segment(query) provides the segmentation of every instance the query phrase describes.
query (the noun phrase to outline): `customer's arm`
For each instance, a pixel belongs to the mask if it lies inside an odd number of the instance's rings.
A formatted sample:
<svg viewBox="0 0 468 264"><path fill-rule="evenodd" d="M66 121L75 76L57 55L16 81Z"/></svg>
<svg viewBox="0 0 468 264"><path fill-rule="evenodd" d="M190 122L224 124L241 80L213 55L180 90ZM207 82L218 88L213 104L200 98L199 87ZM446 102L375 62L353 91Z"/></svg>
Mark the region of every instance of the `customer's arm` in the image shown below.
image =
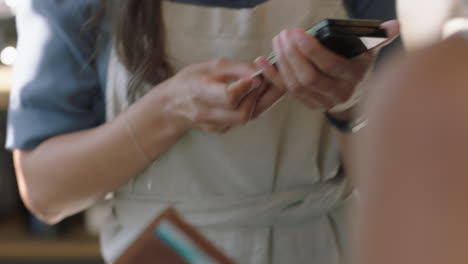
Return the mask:
<svg viewBox="0 0 468 264"><path fill-rule="evenodd" d="M468 256L468 229L466 225L468 221L468 81L468 43L465 38L454 37L430 48L407 55L404 59L393 63L382 69L381 74L370 85L380 88L373 90L366 111L369 118L369 125L361 135L357 143L358 150L354 174L358 179L358 188L361 199L358 222L357 236L354 244L357 258L354 263L365 264L412 264L416 263L433 264L444 264L466 263Z"/></svg>

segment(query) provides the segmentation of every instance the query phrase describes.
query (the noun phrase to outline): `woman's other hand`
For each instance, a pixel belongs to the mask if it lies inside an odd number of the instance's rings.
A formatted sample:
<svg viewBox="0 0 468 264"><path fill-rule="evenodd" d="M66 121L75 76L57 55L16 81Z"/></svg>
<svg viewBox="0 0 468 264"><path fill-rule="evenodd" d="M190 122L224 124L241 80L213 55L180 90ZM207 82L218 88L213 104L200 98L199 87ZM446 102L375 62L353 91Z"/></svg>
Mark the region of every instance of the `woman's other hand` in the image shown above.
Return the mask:
<svg viewBox="0 0 468 264"><path fill-rule="evenodd" d="M191 65L183 69L172 78L167 81L162 88L164 89L166 97L166 110L169 116L184 129L189 129L194 128L211 132L224 133L231 127L244 124L250 120L256 105L258 88L261 84L261 80L249 77L258 70L255 65L230 61L225 59L216 59L207 62ZM153 91L159 93L162 91Z"/></svg>
<svg viewBox="0 0 468 264"><path fill-rule="evenodd" d="M346 102L351 96L358 85L372 66L380 47L392 41L399 33L399 26L397 21L389 21L381 25L388 31L389 40L370 51L351 59L345 58L336 54L322 45L317 39L311 36L301 29L290 29L284 30L273 39L274 51L278 59L276 68L269 64L265 57L257 58L256 63L263 71L263 75L272 85L259 99L256 115L260 113L269 107L288 91L312 109L328 110L339 104Z"/></svg>

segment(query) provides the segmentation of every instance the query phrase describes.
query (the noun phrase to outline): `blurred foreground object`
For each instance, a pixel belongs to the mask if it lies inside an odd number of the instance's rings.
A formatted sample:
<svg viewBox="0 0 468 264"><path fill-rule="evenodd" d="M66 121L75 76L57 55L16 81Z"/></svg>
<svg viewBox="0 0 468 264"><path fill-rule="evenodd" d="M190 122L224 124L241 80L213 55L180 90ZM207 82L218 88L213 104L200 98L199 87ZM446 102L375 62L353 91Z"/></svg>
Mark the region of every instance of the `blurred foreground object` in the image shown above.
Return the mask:
<svg viewBox="0 0 468 264"><path fill-rule="evenodd" d="M408 53L405 57L383 67L368 87L380 87L372 90L365 111L369 121L368 125L359 136L356 143L357 151L353 175L357 181L360 198L357 235L353 244L357 249L357 260L354 264L413 264L417 263L432 264L465 264L468 259L468 229L465 225L468 221L468 161L468 109L466 105L468 98L468 80L466 72L468 65L468 42L465 37L455 36L448 39Z"/></svg>

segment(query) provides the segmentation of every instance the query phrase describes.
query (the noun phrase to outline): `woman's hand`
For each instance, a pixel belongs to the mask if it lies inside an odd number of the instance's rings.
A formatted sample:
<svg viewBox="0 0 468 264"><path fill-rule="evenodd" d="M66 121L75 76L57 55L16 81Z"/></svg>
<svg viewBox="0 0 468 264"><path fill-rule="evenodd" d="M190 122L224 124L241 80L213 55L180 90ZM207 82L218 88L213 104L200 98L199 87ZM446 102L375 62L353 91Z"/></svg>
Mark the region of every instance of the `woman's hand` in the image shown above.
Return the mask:
<svg viewBox="0 0 468 264"><path fill-rule="evenodd" d="M209 131L224 131L228 128L248 121L257 99L255 93L248 94L251 88L262 82L248 77L257 70L254 65L231 62L224 60L215 60L209 62L188 66L173 77L157 86L111 121L95 128L58 135L46 140L33 150L15 150L14 154L21 194L28 208L46 222L54 224L65 217L81 211L127 182L173 146L188 128L197 128ZM225 84L231 81L236 81L231 86Z"/></svg>
<svg viewBox="0 0 468 264"><path fill-rule="evenodd" d="M249 77L258 70L254 65L229 61L224 59L216 59L211 61L188 66L166 82L164 86L166 92L166 110L171 118L185 129L195 128L211 132L217 132L222 133L234 126L244 124L249 121L255 108L258 88L261 84L261 80Z"/></svg>
<svg viewBox="0 0 468 264"><path fill-rule="evenodd" d="M351 59L341 57L320 44L318 40L301 29L292 29L283 31L273 39L274 51L278 59L276 68L269 64L265 57L257 58L256 63L263 71L263 75L272 85L268 90L263 92L258 104L256 113L257 115L269 107L288 91L312 109L327 110L348 100L371 67L376 57L377 48ZM381 26L387 30L390 40L394 39L399 33L398 23L394 21L388 21Z"/></svg>

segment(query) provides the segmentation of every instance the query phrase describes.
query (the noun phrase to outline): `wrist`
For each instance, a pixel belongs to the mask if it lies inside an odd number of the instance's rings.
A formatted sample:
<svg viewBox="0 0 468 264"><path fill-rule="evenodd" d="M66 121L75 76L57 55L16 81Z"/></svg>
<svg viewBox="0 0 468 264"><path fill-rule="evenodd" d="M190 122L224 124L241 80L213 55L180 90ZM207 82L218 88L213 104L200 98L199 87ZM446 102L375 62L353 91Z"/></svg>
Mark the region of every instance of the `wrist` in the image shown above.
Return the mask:
<svg viewBox="0 0 468 264"><path fill-rule="evenodd" d="M351 120L353 116L353 112L352 109L348 109L348 110L341 112L335 112L327 111L328 115L334 119L339 121L346 122Z"/></svg>
<svg viewBox="0 0 468 264"><path fill-rule="evenodd" d="M344 112L330 112L328 111L324 113L326 119L331 126L335 128L339 132L348 134L357 132L361 129L367 125L367 119L364 117L360 117L356 118L354 109L351 109Z"/></svg>
<svg viewBox="0 0 468 264"><path fill-rule="evenodd" d="M182 111L180 111L180 105L177 96L179 96L176 89L170 85L170 79L160 84L149 92L150 101L148 104L148 112L152 114L152 120L154 120L158 123L163 123L169 128L175 132L173 133L178 133L182 134L194 127L191 121L182 114Z"/></svg>
<svg viewBox="0 0 468 264"><path fill-rule="evenodd" d="M130 128L137 143L148 157L153 160L161 154L161 149L168 147L177 141L179 137L183 135L188 129L188 125L176 119L174 113L170 112L169 103L170 97L159 85L133 104L123 113Z"/></svg>
<svg viewBox="0 0 468 264"><path fill-rule="evenodd" d="M326 118L330 125L334 127L339 131L343 133L354 133L358 131L362 128L367 124L366 118L362 117L356 118L356 110L362 96L363 91L359 83L348 100L329 109L325 113Z"/></svg>

